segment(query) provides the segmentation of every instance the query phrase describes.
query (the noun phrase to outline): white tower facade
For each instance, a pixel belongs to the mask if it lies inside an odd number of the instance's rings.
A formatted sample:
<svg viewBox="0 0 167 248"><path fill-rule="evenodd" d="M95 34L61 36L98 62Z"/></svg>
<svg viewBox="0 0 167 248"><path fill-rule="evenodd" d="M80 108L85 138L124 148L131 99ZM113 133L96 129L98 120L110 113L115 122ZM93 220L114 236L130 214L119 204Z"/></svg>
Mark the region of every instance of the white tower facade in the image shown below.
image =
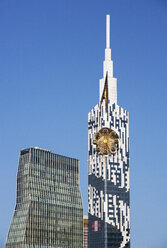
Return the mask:
<svg viewBox="0 0 167 248"><path fill-rule="evenodd" d="M113 76L113 61L111 60L110 37L110 16L106 15L106 40L105 59L103 63L103 77L100 81L99 94L99 103L88 113L88 204L89 232L88 243L89 241L89 248L106 248L110 247L117 248L130 248L130 222L129 175L129 113L124 109L117 105L117 80Z"/></svg>

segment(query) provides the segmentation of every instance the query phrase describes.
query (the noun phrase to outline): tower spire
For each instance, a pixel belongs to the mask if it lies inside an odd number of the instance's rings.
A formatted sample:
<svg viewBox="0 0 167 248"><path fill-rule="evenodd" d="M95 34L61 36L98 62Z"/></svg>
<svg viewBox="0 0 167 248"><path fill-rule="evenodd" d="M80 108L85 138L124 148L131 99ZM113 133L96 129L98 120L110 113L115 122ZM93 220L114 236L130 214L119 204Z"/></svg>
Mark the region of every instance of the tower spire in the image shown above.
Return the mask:
<svg viewBox="0 0 167 248"><path fill-rule="evenodd" d="M106 16L106 41L105 56L105 60L111 60L111 56L110 41L110 16L108 13Z"/></svg>
<svg viewBox="0 0 167 248"><path fill-rule="evenodd" d="M103 91L105 87L105 83L106 77L108 84L107 83L108 90L108 103L112 103L110 104L116 103L117 105L117 82L116 78L113 77L113 60L112 62L111 57L110 38L110 16L108 13L106 16L106 40L105 55L105 59L103 62L103 78L101 79L100 80L99 100L101 101L103 95ZM107 74L107 77L106 76Z"/></svg>
<svg viewBox="0 0 167 248"><path fill-rule="evenodd" d="M110 48L110 15L106 15L106 48Z"/></svg>

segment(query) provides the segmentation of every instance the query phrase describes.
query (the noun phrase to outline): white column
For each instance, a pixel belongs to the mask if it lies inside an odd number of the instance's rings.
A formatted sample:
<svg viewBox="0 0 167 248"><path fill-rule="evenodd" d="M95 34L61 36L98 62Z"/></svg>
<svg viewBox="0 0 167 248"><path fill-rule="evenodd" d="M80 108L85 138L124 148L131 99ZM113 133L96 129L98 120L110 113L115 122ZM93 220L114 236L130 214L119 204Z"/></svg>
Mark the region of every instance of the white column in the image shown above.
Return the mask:
<svg viewBox="0 0 167 248"><path fill-rule="evenodd" d="M106 15L106 48L110 48L110 15Z"/></svg>
<svg viewBox="0 0 167 248"><path fill-rule="evenodd" d="M111 56L110 41L110 15L106 15L106 41L105 56L105 61L111 61Z"/></svg>

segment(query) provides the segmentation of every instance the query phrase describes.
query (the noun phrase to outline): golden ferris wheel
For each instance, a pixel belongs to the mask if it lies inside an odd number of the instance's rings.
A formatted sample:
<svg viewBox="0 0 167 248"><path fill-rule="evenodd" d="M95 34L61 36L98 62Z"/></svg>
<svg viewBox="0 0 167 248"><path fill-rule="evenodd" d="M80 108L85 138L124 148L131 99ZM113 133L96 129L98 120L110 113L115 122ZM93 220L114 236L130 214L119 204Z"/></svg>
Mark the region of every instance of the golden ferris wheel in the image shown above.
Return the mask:
<svg viewBox="0 0 167 248"><path fill-rule="evenodd" d="M114 154L118 149L119 147L119 138L117 133L113 130L109 128L105 127L101 129L95 134L95 139L93 140L93 144L96 145L96 152L102 155Z"/></svg>

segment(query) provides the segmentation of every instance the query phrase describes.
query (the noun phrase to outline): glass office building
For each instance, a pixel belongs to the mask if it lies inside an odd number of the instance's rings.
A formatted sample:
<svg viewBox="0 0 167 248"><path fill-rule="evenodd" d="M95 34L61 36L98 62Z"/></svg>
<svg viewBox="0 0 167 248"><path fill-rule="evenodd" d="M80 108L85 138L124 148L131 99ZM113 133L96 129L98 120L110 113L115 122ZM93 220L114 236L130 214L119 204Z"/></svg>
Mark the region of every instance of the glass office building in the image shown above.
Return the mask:
<svg viewBox="0 0 167 248"><path fill-rule="evenodd" d="M76 159L63 156L51 153L50 151L38 148L30 148L28 149L21 150L20 154L18 171L17 176L17 194L16 205L7 238L6 244L6 248L53 248L57 247L70 248L82 248L83 244L83 211L79 183L79 161Z"/></svg>

